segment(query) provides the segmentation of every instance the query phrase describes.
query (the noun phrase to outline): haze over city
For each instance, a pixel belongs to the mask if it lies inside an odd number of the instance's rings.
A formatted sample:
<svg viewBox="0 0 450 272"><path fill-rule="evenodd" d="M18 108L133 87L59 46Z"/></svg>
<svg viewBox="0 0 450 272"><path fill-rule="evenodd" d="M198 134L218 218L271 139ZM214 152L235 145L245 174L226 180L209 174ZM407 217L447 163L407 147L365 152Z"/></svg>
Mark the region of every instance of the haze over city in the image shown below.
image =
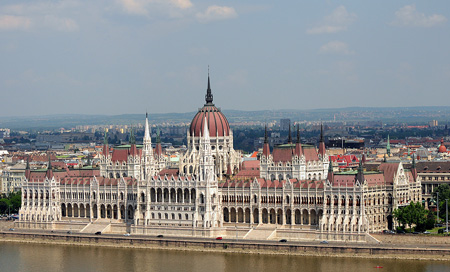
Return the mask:
<svg viewBox="0 0 450 272"><path fill-rule="evenodd" d="M285 2L261 1L250 3L238 1L198 1L192 0L40 1L1 1L0 8L0 83L3 104L0 116L16 116L58 114L111 114L189 112L201 106L205 92L209 65L214 103L224 109L251 110L337 108L357 106L368 107L447 106L449 101L450 70L449 1L378 1L291 1Z"/></svg>

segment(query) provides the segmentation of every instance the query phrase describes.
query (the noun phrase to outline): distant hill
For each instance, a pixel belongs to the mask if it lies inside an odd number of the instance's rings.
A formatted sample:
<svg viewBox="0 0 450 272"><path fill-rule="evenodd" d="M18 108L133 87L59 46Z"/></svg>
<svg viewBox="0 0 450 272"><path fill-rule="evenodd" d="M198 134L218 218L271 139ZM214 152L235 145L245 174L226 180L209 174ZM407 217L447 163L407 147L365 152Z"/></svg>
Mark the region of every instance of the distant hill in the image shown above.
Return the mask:
<svg viewBox="0 0 450 272"><path fill-rule="evenodd" d="M446 123L450 118L450 107L387 107L373 108L356 107L329 109L297 110L293 109L277 110L248 111L234 110L223 110L230 123L255 121L268 122L285 118L289 118L293 121L348 121L382 121L386 123L403 122L410 124L418 124L425 123L431 120L437 120ZM41 129L70 128L80 125L135 124L144 122L145 114L100 115L64 114L62 115L30 116L22 117L0 117L0 128L23 129ZM194 116L196 112L187 112L185 113L179 113L149 114L149 119L152 124L190 122Z"/></svg>

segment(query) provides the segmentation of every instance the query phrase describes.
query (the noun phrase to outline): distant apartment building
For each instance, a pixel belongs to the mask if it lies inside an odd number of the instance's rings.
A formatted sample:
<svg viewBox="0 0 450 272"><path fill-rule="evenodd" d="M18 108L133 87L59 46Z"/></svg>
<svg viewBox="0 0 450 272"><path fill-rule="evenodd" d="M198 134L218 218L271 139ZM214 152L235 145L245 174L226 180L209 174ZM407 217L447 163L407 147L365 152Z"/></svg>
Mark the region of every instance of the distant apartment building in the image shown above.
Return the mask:
<svg viewBox="0 0 450 272"><path fill-rule="evenodd" d="M290 119L286 118L287 119L281 119L280 122L280 130L283 131L288 131L289 129L290 123Z"/></svg>
<svg viewBox="0 0 450 272"><path fill-rule="evenodd" d="M450 184L450 161L426 161L422 162L417 162L417 174L421 177L422 195L423 199L427 205L430 205L433 198L432 195L438 186L442 184Z"/></svg>
<svg viewBox="0 0 450 272"><path fill-rule="evenodd" d="M0 128L0 139L6 138L10 137L10 129L6 128Z"/></svg>
<svg viewBox="0 0 450 272"><path fill-rule="evenodd" d="M1 193L6 194L13 192L16 192L21 190L22 183L25 178L25 171L26 165L23 163L18 163L14 165L6 167L2 170L1 181Z"/></svg>
<svg viewBox="0 0 450 272"><path fill-rule="evenodd" d="M37 142L58 143L64 143L81 142L95 141L95 136L93 133L89 133L85 132L86 133L70 132L72 133L54 134L42 134L38 135L36 140Z"/></svg>

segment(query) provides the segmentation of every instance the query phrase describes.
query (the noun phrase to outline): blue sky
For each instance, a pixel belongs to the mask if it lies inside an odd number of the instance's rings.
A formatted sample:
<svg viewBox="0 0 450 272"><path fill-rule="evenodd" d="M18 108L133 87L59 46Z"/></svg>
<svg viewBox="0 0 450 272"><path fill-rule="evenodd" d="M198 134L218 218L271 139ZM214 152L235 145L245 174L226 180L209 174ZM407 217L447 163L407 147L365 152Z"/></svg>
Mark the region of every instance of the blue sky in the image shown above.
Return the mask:
<svg viewBox="0 0 450 272"><path fill-rule="evenodd" d="M220 108L246 110L335 108L357 106L367 107L396 106L448 106L450 99L450 1L249 1L144 0L52 1L43 0L27 1L14 1L2 0L0 4L0 64L1 116L86 113L92 114L160 113L194 111L203 105L209 64L214 101Z"/></svg>

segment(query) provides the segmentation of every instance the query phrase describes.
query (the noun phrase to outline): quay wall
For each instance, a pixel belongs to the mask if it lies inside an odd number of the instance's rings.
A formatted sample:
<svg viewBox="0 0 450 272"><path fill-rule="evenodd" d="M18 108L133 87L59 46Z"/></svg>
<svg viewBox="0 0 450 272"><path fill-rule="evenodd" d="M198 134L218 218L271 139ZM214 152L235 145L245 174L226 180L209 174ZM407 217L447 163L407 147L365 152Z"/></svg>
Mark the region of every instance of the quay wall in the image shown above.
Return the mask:
<svg viewBox="0 0 450 272"><path fill-rule="evenodd" d="M6 242L17 242L32 243L55 244L83 246L105 246L112 247L161 249L174 250L203 251L219 252L242 253L271 254L281 254L311 256L379 258L402 259L424 259L443 260L450 261L450 248L441 248L435 249L425 248L379 247L375 245L369 246L341 245L309 245L282 243L270 243L246 241L241 241L193 239L189 240L170 238L113 237L109 236L89 235L42 234L30 233L0 232L1 241Z"/></svg>
<svg viewBox="0 0 450 272"><path fill-rule="evenodd" d="M370 234L384 244L392 244L399 245L397 244L420 245L448 245L450 249L450 236L440 236L420 234L393 234L395 235L389 234Z"/></svg>

